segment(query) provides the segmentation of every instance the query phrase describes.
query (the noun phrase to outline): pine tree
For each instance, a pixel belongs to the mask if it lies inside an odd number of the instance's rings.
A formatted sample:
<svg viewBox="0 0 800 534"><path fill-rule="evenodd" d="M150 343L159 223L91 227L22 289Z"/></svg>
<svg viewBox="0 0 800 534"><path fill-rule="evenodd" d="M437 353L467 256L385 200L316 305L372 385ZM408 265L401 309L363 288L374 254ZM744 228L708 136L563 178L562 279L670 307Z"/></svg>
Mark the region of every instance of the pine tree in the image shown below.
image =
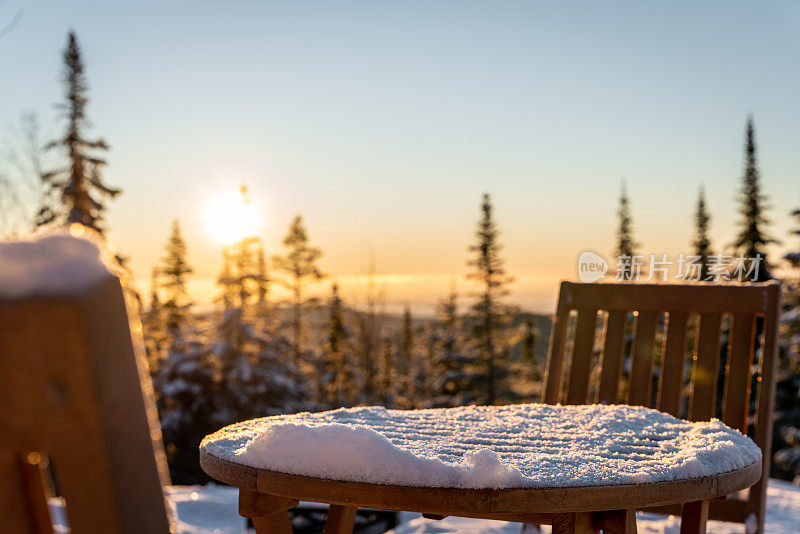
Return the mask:
<svg viewBox="0 0 800 534"><path fill-rule="evenodd" d="M212 355L219 370L219 379L215 391L217 406L214 416L216 424L223 425L240 420L295 411L310 408L307 403L308 391L303 385L299 371L291 364L292 344L277 330L256 330L255 323L258 317L251 298L254 288L253 255L258 253L252 249L252 242L236 244L235 251L226 253L223 271L219 278L225 308L218 330L220 338L214 345Z"/></svg>
<svg viewBox="0 0 800 534"><path fill-rule="evenodd" d="M197 484L207 482L209 478L204 474L191 451L196 451L205 435L217 429L215 387L216 366L206 347L197 341L176 334L172 339L167 354L154 378L154 387L157 393L159 417L172 480L175 484Z"/></svg>
<svg viewBox="0 0 800 534"><path fill-rule="evenodd" d="M269 286L270 280L268 276L265 255L263 247L259 247L257 252L256 265L256 274L255 278L257 289L257 304L260 315L266 315L268 312L268 307Z"/></svg>
<svg viewBox="0 0 800 534"><path fill-rule="evenodd" d="M773 448L774 453L771 476L791 480L800 481L800 407L797 402L800 392L800 253L796 250L787 253L784 257L792 268L792 272L782 279L783 294L782 299L784 309L781 321L780 357L777 372ZM800 208L790 213L798 225L789 232L793 236L800 236Z"/></svg>
<svg viewBox="0 0 800 534"><path fill-rule="evenodd" d="M617 272L618 279L625 280L634 280L637 271L633 264L636 253L636 248L640 245L633 239L633 223L630 211L630 202L626 184L623 180L621 187L618 211L617 213L619 222L617 233L617 256L624 259L619 261Z"/></svg>
<svg viewBox="0 0 800 534"><path fill-rule="evenodd" d="M708 276L708 271L709 257L712 253L710 239L708 234L709 230L710 216L707 211L704 188L703 190L702 186L699 192L695 216L696 234L693 242L694 250L694 254L700 258L700 280L706 280Z"/></svg>
<svg viewBox="0 0 800 534"><path fill-rule="evenodd" d="M521 338L521 356L523 361L533 365L538 364L535 352L535 347L539 336L539 332L535 324L533 315L527 314L523 324L523 329Z"/></svg>
<svg viewBox="0 0 800 534"><path fill-rule="evenodd" d="M166 341L165 329L163 317L163 308L160 301L159 292L160 285L159 280L159 273L158 269L154 267L151 272L151 283L150 302L146 311L142 314L143 334L146 354L151 375L155 376L163 356Z"/></svg>
<svg viewBox="0 0 800 534"><path fill-rule="evenodd" d="M166 317L166 327L171 336L178 336L185 323L187 314L191 304L187 299L186 277L193 272L187 261L187 247L182 235L178 221L174 219L170 236L165 248L166 254L161 260L160 272L163 278L162 286L168 296L163 306Z"/></svg>
<svg viewBox="0 0 800 534"><path fill-rule="evenodd" d="M766 233L765 227L771 222L765 215L765 208L766 197L761 191L760 175L757 164L757 147L755 141L754 126L752 117L748 117L746 128L745 151L745 165L739 197L740 205L739 212L741 216L740 231L733 245L737 251L748 259L761 258L756 279L747 278L751 281L763 281L771 279L771 266L767 260L765 246L778 242ZM748 266L754 271L755 266L748 262Z"/></svg>
<svg viewBox="0 0 800 534"><path fill-rule="evenodd" d="M298 215L293 220L285 237L282 242L287 251L285 256L276 256L274 260L278 269L287 273L289 280L284 283L292 291L292 326L294 349L294 360L296 365L300 364L304 346L305 330L303 319L303 308L306 301L305 292L306 285L310 281L318 281L326 277L316 264L322 255L322 251L317 247L310 246L309 239L302 217Z"/></svg>
<svg viewBox="0 0 800 534"><path fill-rule="evenodd" d="M432 381L432 392L430 404L434 407L447 407L473 404L483 397L482 371L477 353L467 350L467 343L464 338L462 321L458 314L458 295L454 287L448 296L440 301L437 312L437 325L431 333L432 350L431 359L434 363L434 375Z"/></svg>
<svg viewBox="0 0 800 534"><path fill-rule="evenodd" d="M471 270L466 277L478 283L481 288L476 302L472 305L472 326L474 337L484 370L484 395L482 401L491 405L502 399L507 398L507 392L504 388L504 383L507 373L503 360L507 343L507 329L513 310L502 302L502 298L509 293L507 286L514 279L506 273L503 260L500 254L501 246L498 241L499 231L493 217L493 209L490 196L484 193L481 208L481 214L476 233L476 243L468 249L475 255L467 262Z"/></svg>
<svg viewBox="0 0 800 534"><path fill-rule="evenodd" d="M406 306L403 313L401 327L395 345L395 353L392 358L393 368L391 373L394 379L394 392L398 404L405 409L420 408L429 396L427 360L419 349L417 341L417 336L410 308Z"/></svg>
<svg viewBox="0 0 800 534"><path fill-rule="evenodd" d="M55 211L49 198L45 200L37 218L37 227L55 221L67 224L79 223L103 234L104 199L117 197L122 190L107 186L102 179L102 171L107 162L96 154L110 149L104 139L91 140L85 136L90 123L86 115L88 85L80 49L75 33L70 30L66 48L63 56L65 68L63 81L66 89L65 94L66 102L60 106L67 120L67 126L62 137L49 143L46 148L60 148L65 150L68 162L66 166L43 173L42 180L51 193L57 195L63 210Z"/></svg>
<svg viewBox="0 0 800 534"><path fill-rule="evenodd" d="M359 395L361 403L371 404L382 403L388 406L386 396L390 395L391 375L383 370L391 370L391 361L391 352L385 351L382 341L385 328L385 317L383 312L384 294L375 282L376 270L375 258L371 254L368 270L366 276L366 284L365 307L353 314L354 335L353 343L357 364L357 377L360 381Z"/></svg>
<svg viewBox="0 0 800 534"><path fill-rule="evenodd" d="M350 333L345 324L344 315L344 306L339 293L338 284L332 284L327 325L327 337L325 347L325 360L323 372L320 381L323 391L323 397L329 407L335 408L355 405L357 397L356 393L355 358L350 347Z"/></svg>

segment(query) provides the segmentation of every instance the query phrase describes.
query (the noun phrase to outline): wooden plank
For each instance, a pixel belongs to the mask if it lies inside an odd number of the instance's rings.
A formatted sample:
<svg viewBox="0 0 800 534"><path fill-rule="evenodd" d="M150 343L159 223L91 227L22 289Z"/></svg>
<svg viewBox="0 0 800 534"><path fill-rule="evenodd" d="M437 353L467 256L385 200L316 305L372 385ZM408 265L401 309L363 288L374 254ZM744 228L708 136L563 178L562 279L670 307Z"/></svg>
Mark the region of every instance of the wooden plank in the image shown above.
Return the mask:
<svg viewBox="0 0 800 534"><path fill-rule="evenodd" d="M645 311L638 314L632 354L632 362L628 400L629 405L650 406L652 383L652 368L655 343L655 331L657 319L657 312Z"/></svg>
<svg viewBox="0 0 800 534"><path fill-rule="evenodd" d="M135 351L121 287L117 278L110 278L78 296L67 298L40 298L21 301L0 301L0 353L17 355L13 360L0 358L0 443L22 450L39 451L52 458L58 467L59 485L67 503L67 518L74 534L95 532L100 524L106 533L170 532L170 528L161 483L168 481L153 400L142 389L152 392L144 363L144 355Z"/></svg>
<svg viewBox="0 0 800 534"><path fill-rule="evenodd" d="M595 519L594 523L596 528L602 530L603 534L637 534L636 518L636 514L635 510L629 509L627 510L615 510L595 513Z"/></svg>
<svg viewBox="0 0 800 534"><path fill-rule="evenodd" d="M714 416L716 407L718 366L719 366L720 352L721 313L707 313L700 316L699 336L697 342L697 351L692 374L692 396L689 414L689 419L695 421L706 421Z"/></svg>
<svg viewBox="0 0 800 534"><path fill-rule="evenodd" d="M757 283L733 286L729 284L654 284L632 283L595 283L589 284L566 282L571 299L572 309L596 306L605 310L631 310L661 312L669 310L697 313L722 312L731 313L750 313L763 310L767 302L764 290L770 283Z"/></svg>
<svg viewBox="0 0 800 534"><path fill-rule="evenodd" d="M722 417L723 422L732 427L746 433L751 384L751 366L753 359L753 355L756 321L755 314L734 314L731 330L731 338L724 398L724 407Z"/></svg>
<svg viewBox="0 0 800 534"><path fill-rule="evenodd" d="M781 303L781 285L776 283L765 289L767 296L767 304L765 308L765 316L763 320L764 342L757 399L756 420L754 440L762 450L762 471L764 475L750 490L750 502L757 519L759 533L764 532L764 520L766 513L766 494L768 475L770 471L770 465L772 438L774 404L778 355L778 333Z"/></svg>
<svg viewBox="0 0 800 534"><path fill-rule="evenodd" d="M261 493L252 491L241 487L239 490L238 511L241 516L249 518L261 517L280 512L284 512L295 507L299 504L298 500Z"/></svg>
<svg viewBox="0 0 800 534"><path fill-rule="evenodd" d="M749 515L751 514L750 505L747 500L730 498L719 500L712 500L709 504L709 520L744 523ZM680 516L682 512L682 505L667 505L669 506L651 507L640 509L642 511L664 515L671 515Z"/></svg>
<svg viewBox="0 0 800 534"><path fill-rule="evenodd" d="M618 392L621 373L621 364L625 345L624 338L628 312L624 310L612 310L608 315L605 336L599 389L598 394L598 402L612 404L618 402Z"/></svg>
<svg viewBox="0 0 800 534"><path fill-rule="evenodd" d="M552 327L551 338L543 389L543 403L550 404L555 404L560 401L564 368L564 358L569 319L569 284L563 281L560 291L557 310Z"/></svg>
<svg viewBox="0 0 800 534"><path fill-rule="evenodd" d="M521 514L556 513L618 509L620 501L633 508L651 507L690 501L711 499L741 490L758 481L761 475L761 464L757 463L742 469L713 476L659 483L593 487L492 489L437 488L346 482L282 473L239 465L210 455L204 447L200 449L200 463L205 472L217 480L239 487L292 499L360 507L393 510L409 510L424 513L473 517L488 514ZM257 471L257 481L253 487L252 471Z"/></svg>
<svg viewBox="0 0 800 534"><path fill-rule="evenodd" d="M47 470L47 459L40 454L32 451L26 455L17 457L17 461L23 486L28 513L31 518L31 534L52 534L53 529L47 497L53 491L46 477L50 474Z"/></svg>
<svg viewBox="0 0 800 534"><path fill-rule="evenodd" d="M552 529L552 534L593 534L596 532L593 521L593 517L591 513L568 513L564 514L557 514L553 516Z"/></svg>
<svg viewBox="0 0 800 534"><path fill-rule="evenodd" d="M329 507L324 530L324 534L352 534L357 511L357 507L333 505L330 505Z"/></svg>
<svg viewBox="0 0 800 534"><path fill-rule="evenodd" d="M261 517L252 518L253 523L256 534L292 534L292 528L288 513L283 512Z"/></svg>
<svg viewBox="0 0 800 534"><path fill-rule="evenodd" d="M592 359L597 318L597 310L593 308L586 308L578 311L577 323L569 372L569 380L565 404L584 404L587 397L591 363Z"/></svg>
<svg viewBox="0 0 800 534"><path fill-rule="evenodd" d="M681 517L681 523L680 534L705 534L708 517L709 501L700 501L698 502L688 502L683 505Z"/></svg>
<svg viewBox="0 0 800 534"><path fill-rule="evenodd" d="M24 486L18 464L18 455L8 450L0 449L0 521L2 521L2 530L4 534L29 534L35 531L34 519L31 515L26 500Z"/></svg>
<svg viewBox="0 0 800 534"><path fill-rule="evenodd" d="M684 366L686 361L687 333L687 322L689 313L681 311L670 311L668 319L667 338L659 385L658 409L674 416L679 416L683 381Z"/></svg>

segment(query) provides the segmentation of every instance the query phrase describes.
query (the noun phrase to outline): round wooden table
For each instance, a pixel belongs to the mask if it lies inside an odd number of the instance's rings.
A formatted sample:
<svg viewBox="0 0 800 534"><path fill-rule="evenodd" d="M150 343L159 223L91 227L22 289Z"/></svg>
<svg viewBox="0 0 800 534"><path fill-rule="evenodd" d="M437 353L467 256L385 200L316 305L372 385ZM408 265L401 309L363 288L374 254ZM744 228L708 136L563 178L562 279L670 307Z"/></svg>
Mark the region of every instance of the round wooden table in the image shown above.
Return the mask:
<svg viewBox="0 0 800 534"><path fill-rule="evenodd" d="M418 512L427 517L439 519L448 516L458 516L552 525L554 534L603 532L628 534L636 532L635 511L665 505L682 505L682 534L705 532L709 501L745 489L756 483L761 478L761 461L740 468L717 474L661 482L563 487L518 487L505 489L450 487L426 487L354 482L294 474L253 467L225 458L214 445L225 439L225 429L204 439L200 449L200 464L204 471L217 480L238 487L240 491L239 511L242 516L251 518L259 534L292 532L286 511L304 501L330 504L326 529L328 533L351 532L357 507Z"/></svg>

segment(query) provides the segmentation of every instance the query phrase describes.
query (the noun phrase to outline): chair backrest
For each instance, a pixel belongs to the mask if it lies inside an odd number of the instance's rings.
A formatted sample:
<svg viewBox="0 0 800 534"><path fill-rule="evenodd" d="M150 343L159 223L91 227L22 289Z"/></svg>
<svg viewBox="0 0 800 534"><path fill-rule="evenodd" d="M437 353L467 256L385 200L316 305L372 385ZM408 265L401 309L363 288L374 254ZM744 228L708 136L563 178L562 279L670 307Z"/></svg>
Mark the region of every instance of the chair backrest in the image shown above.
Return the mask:
<svg viewBox="0 0 800 534"><path fill-rule="evenodd" d="M121 286L117 277L109 276L89 290L75 296L52 298L0 298L0 515L5 533L52 532L45 499L48 485L40 473L48 457L53 467L56 485L65 502L67 520L73 534L101 532L114 534L157 533L171 532L162 486L169 483L150 381L140 348L140 339L132 337ZM135 320L134 330L142 328Z"/></svg>
<svg viewBox="0 0 800 534"><path fill-rule="evenodd" d="M752 513L763 531L766 482L769 475L780 303L780 283L774 281L765 283L725 284L562 283L553 327L542 401L549 404L622 403L652 407L677 416L699 421L717 417L730 426L750 434L763 451L763 473L761 481L748 491L747 500L732 497L711 503L710 518L744 523ZM663 512L678 513L675 508Z"/></svg>

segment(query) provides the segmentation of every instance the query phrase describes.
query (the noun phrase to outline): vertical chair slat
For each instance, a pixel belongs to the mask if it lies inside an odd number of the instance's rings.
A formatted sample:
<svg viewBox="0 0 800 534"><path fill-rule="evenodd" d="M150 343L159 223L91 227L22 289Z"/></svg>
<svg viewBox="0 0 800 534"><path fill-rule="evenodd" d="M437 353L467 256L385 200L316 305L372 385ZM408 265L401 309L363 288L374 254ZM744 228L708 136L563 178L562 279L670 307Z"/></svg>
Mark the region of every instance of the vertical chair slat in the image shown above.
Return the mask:
<svg viewBox="0 0 800 534"><path fill-rule="evenodd" d="M652 311L639 312L637 321L632 356L632 362L628 403L632 405L649 406L650 400L655 331L656 326L657 314Z"/></svg>
<svg viewBox="0 0 800 534"><path fill-rule="evenodd" d="M688 313L681 311L670 311L668 320L666 345L659 386L658 409L674 416L679 416L684 366L686 358L687 327Z"/></svg>
<svg viewBox="0 0 800 534"><path fill-rule="evenodd" d="M772 419L774 407L778 352L778 326L781 304L780 285L776 284L765 288L766 296L765 316L763 320L764 340L763 356L757 401L756 422L754 440L762 450L762 478L750 490L750 500L758 521L758 532L764 532L764 520L766 512L766 491L768 475L770 471L770 466L772 435Z"/></svg>
<svg viewBox="0 0 800 534"><path fill-rule="evenodd" d="M617 402L620 374L620 370L624 346L625 326L628 312L621 310L611 310L608 315L602 359L602 364L598 398L598 402L613 403Z"/></svg>
<svg viewBox="0 0 800 534"><path fill-rule="evenodd" d="M699 336L692 377L693 389L689 418L694 421L708 420L715 415L716 404L717 382L718 368L720 357L720 344L721 322L722 315L718 313L705 313L700 316Z"/></svg>
<svg viewBox="0 0 800 534"><path fill-rule="evenodd" d="M751 314L734 314L731 332L730 355L728 361L728 365L723 416L723 420L726 424L746 433L747 425L747 415L750 396L750 372L753 353L755 330L755 316Z"/></svg>
<svg viewBox="0 0 800 534"><path fill-rule="evenodd" d="M585 404L588 391L588 385L594 344L594 340L597 318L597 310L593 308L585 308L578 311L577 323L570 367L566 404Z"/></svg>
<svg viewBox="0 0 800 534"><path fill-rule="evenodd" d="M757 398L754 439L763 452L762 479L744 495L730 496L725 500L715 500L707 505L710 515L725 521L741 522L755 515L758 532L763 532L766 483L770 471L771 419L773 413L777 354L777 331L780 308L780 284L774 281L766 283L682 285L678 284L600 283L562 283L558 315L562 324L554 327L555 350L551 349L545 388L549 402L558 402L564 387L564 369L569 367L568 340L573 330L569 311L591 308L609 311L597 399L602 402L615 402L623 373L621 364L625 350L628 310L638 310L639 314L633 347L629 402L635 400L649 406L653 386L652 369L655 353L654 341L660 313L670 313L659 386L659 409L677 414L682 412L682 390L688 338L692 338L695 360L691 378L692 396L689 408L691 420L708 420L716 411L718 373L721 357L720 343L722 318L729 314L733 318L730 350L725 361L729 365L723 404L723 417L734 427L747 416L749 399ZM757 320L756 338L765 331L761 370L758 383L742 377L742 371L749 372L750 365L740 366L750 358L744 349L750 345L741 329L749 321L748 316ZM663 506L660 513L677 513L672 507L668 512ZM746 387L757 387L748 397ZM692 506L703 514L704 506ZM699 315L697 327L694 318Z"/></svg>
<svg viewBox="0 0 800 534"><path fill-rule="evenodd" d="M543 402L547 404L555 404L559 402L562 385L564 366L564 357L569 320L568 287L565 283L562 283L559 297L557 310L552 329L550 348L548 356L543 397Z"/></svg>

